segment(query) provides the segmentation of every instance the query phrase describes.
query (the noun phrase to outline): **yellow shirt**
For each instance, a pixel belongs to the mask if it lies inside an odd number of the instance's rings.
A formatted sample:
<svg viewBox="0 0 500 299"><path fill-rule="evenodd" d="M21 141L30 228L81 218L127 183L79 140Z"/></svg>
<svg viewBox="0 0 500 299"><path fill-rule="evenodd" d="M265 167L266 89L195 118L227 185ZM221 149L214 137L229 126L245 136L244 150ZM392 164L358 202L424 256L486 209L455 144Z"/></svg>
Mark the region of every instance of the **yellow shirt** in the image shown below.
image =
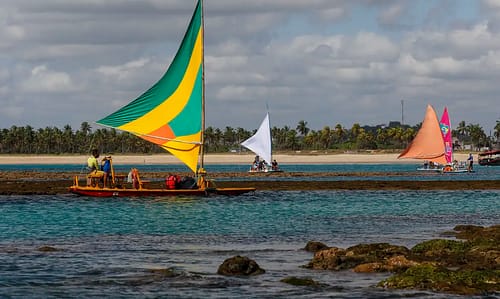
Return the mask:
<svg viewBox="0 0 500 299"><path fill-rule="evenodd" d="M92 170L99 170L99 165L97 160L98 159L92 156L90 157L89 157L87 161L88 167Z"/></svg>

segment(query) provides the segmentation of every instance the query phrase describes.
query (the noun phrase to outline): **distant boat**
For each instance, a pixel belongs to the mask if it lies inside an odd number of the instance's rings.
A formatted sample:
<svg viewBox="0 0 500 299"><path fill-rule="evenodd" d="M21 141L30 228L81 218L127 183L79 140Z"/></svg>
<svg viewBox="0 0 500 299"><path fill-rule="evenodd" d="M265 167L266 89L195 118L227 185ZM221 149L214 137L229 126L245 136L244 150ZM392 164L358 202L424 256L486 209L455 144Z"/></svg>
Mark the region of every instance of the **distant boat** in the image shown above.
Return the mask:
<svg viewBox="0 0 500 299"><path fill-rule="evenodd" d="M486 151L479 154L479 156L478 163L483 166L500 166L500 150L493 150L489 151Z"/></svg>
<svg viewBox="0 0 500 299"><path fill-rule="evenodd" d="M445 107L443 114L439 122L434 108L428 104L421 128L413 140L409 145L397 158L408 158L424 160L423 166L417 168L418 171L429 171L445 173L457 173L474 172L468 169L464 162L460 162L453 160L453 150L451 130L451 124L447 108Z"/></svg>
<svg viewBox="0 0 500 299"><path fill-rule="evenodd" d="M457 173L472 172L472 170L469 170L464 162L459 162L453 159L453 153L452 134L451 123L447 108L445 107L439 124L445 148L445 153L446 165L440 170L444 173Z"/></svg>
<svg viewBox="0 0 500 299"><path fill-rule="evenodd" d="M425 116L420 129L414 139L402 153L397 158L403 158L425 160L424 166L416 169L420 171L440 171L447 162L445 155L445 144L444 144L440 126L435 110L430 104L427 107Z"/></svg>
<svg viewBox="0 0 500 299"><path fill-rule="evenodd" d="M267 113L259 128L255 134L240 144L253 152L257 155L255 160L253 163L249 172L282 172L279 167L273 159L272 161L272 141L270 127L269 113Z"/></svg>
<svg viewBox="0 0 500 299"><path fill-rule="evenodd" d="M122 196L174 196L178 195L199 196L204 196L212 194L237 195L248 192L255 191L255 188L217 188L214 183L206 178L206 173L204 169L203 155L205 116L205 101L204 50L203 1L199 0L181 44L169 68L160 80L140 96L127 105L97 122L102 125L131 133L163 148L172 154L193 171L194 176L190 177L192 184L175 184L171 186L165 183L165 188L148 188L146 181L140 179L137 169L132 169L130 176L132 181L132 186L127 188L123 178L127 175L116 175L112 169L111 186L100 187L99 182L101 174L96 172L87 176L89 186L79 185L78 176L69 190L73 193L81 195L101 197Z"/></svg>

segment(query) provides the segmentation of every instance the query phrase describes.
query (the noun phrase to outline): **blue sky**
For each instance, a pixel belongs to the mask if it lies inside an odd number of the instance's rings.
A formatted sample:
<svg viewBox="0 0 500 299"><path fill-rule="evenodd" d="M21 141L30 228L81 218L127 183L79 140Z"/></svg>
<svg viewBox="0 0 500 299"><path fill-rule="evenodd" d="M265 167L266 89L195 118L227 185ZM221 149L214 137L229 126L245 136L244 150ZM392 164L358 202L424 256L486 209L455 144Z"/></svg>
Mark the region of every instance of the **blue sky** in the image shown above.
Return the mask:
<svg viewBox="0 0 500 299"><path fill-rule="evenodd" d="M460 121L481 125L488 134L500 117L497 101L500 89L500 0L425 0L409 1L387 0L257 0L251 1L205 0L207 125L222 128L228 126L254 129L259 125L268 103L271 114L272 125L295 127L300 120L305 120L310 128L316 130L339 123L348 129L355 123L375 125L401 119L401 99L405 102L405 123L416 124L422 121L426 104L432 104L439 113L447 106L454 126ZM137 1L115 0L73 1L53 0L36 1L24 0L2 0L0 8L0 128L29 125L37 127L70 125L76 129L83 121L93 122L113 112L145 91L162 76L178 46L193 10L196 1L180 0L151 0Z"/></svg>

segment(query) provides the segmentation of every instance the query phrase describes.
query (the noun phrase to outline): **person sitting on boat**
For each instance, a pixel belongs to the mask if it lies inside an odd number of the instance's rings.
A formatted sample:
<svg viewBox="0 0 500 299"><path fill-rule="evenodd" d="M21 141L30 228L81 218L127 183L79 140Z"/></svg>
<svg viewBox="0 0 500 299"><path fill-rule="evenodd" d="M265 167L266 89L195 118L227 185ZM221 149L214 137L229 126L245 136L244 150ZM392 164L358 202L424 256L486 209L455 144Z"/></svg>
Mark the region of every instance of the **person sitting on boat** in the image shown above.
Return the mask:
<svg viewBox="0 0 500 299"><path fill-rule="evenodd" d="M251 171L258 171L259 169L260 163L260 159L258 155L256 156L255 157L253 163L252 161Z"/></svg>
<svg viewBox="0 0 500 299"><path fill-rule="evenodd" d="M127 181L128 183L132 183L132 187L136 189L140 189L141 187L141 181L140 181L138 169L134 168L132 168L128 174Z"/></svg>
<svg viewBox="0 0 500 299"><path fill-rule="evenodd" d="M87 167L90 173L94 171L99 170L99 166L97 158L99 158L99 152L97 149L93 149L91 153L91 155L87 160Z"/></svg>
<svg viewBox="0 0 500 299"><path fill-rule="evenodd" d="M272 163L272 170L277 171L279 169L278 164L275 158Z"/></svg>
<svg viewBox="0 0 500 299"><path fill-rule="evenodd" d="M178 176L177 176L173 174L169 174L166 179L166 189L176 189L178 185L180 180L179 180Z"/></svg>
<svg viewBox="0 0 500 299"><path fill-rule="evenodd" d="M259 166L259 163L254 161L252 164L251 169L251 171L257 171Z"/></svg>
<svg viewBox="0 0 500 299"><path fill-rule="evenodd" d="M265 160L261 160L259 164L258 170L260 171L264 171L266 170L266 166L267 164Z"/></svg>
<svg viewBox="0 0 500 299"><path fill-rule="evenodd" d="M453 169L452 165L447 165L443 168L443 172L452 172L453 170Z"/></svg>
<svg viewBox="0 0 500 299"><path fill-rule="evenodd" d="M87 168L89 171L89 173L87 177L87 185L91 185L92 176L94 178L98 177L102 178L104 176L104 172L100 170L99 164L97 158L99 158L99 152L96 148L92 150L92 155L88 158L87 163Z"/></svg>

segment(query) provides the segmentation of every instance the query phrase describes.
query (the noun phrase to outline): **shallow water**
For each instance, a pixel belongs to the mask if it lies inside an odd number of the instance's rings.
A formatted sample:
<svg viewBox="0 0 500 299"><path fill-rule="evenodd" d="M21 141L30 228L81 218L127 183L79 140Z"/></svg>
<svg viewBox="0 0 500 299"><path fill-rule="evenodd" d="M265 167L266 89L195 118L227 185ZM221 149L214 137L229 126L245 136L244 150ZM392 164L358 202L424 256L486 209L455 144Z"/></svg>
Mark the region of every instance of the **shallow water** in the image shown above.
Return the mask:
<svg viewBox="0 0 500 299"><path fill-rule="evenodd" d="M15 298L38 297L46 298L67 297L75 298L104 297L134 298L141 297L196 298L398 298L454 298L449 295L418 291L383 290L374 286L388 274L360 274L349 271L338 272L309 270L301 267L311 260L312 254L301 250L309 240L321 241L331 246L346 247L360 243L384 242L411 247L421 241L440 237L441 233L452 229L456 224L494 225L500 218L500 191L308 191L304 192L258 192L237 197L186 198L123 198L99 199L71 196L0 196L0 297ZM252 257L267 272L263 275L247 278L224 277L216 274L218 266L226 259L236 255ZM310 277L323 284L315 288L290 286L279 281L288 276ZM169 278L151 270L172 268L175 274ZM57 248L57 252L42 252L37 249L45 245Z"/></svg>
<svg viewBox="0 0 500 299"><path fill-rule="evenodd" d="M427 172L417 171L418 164L301 164L288 164L280 166L288 175L295 172L306 173L317 173L334 174L335 176L329 175L322 178L316 175L310 178L313 180L340 180L344 181L355 180L500 180L500 167L475 166L474 173L453 173L443 174L435 172ZM0 171L11 171L70 172L81 173L85 172L84 167L78 164L44 165L36 164L5 165L0 164ZM141 172L156 172L169 173L190 172L184 165L153 165L149 164L137 165L119 165L113 165L117 173L128 173L131 167L135 167ZM208 174L215 173L247 174L249 167L248 165L233 165L218 164L216 165L206 165L205 169L207 170ZM290 176L283 177L266 174L257 174L250 177L241 177L221 178L216 180L289 180L308 180L307 176L300 176L296 177ZM354 175L361 172L364 176Z"/></svg>

